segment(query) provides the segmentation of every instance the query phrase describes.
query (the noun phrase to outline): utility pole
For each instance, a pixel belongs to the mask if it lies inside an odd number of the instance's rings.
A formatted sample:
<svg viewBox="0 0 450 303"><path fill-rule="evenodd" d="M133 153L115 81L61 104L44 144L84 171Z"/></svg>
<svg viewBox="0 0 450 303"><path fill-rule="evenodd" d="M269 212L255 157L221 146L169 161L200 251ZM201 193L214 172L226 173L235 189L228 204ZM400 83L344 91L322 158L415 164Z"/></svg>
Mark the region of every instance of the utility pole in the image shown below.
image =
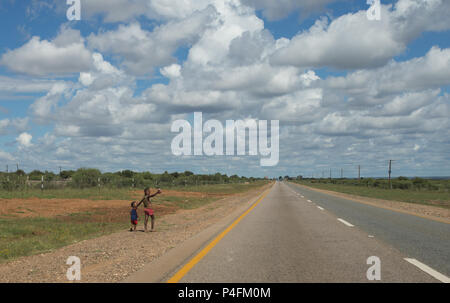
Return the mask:
<svg viewBox="0 0 450 303"><path fill-rule="evenodd" d="M389 186L391 190L392 188L391 175L392 161L394 160L389 160L389 165L388 174Z"/></svg>
<svg viewBox="0 0 450 303"><path fill-rule="evenodd" d="M8 165L6 165L6 173L10 172L8 170Z"/></svg>
<svg viewBox="0 0 450 303"><path fill-rule="evenodd" d="M330 167L330 180L332 177L332 169Z"/></svg>
<svg viewBox="0 0 450 303"><path fill-rule="evenodd" d="M360 174L360 170L361 166L359 164L358 166L358 177L359 183L361 181Z"/></svg>
<svg viewBox="0 0 450 303"><path fill-rule="evenodd" d="M341 179L343 179L343 168L341 168Z"/></svg>

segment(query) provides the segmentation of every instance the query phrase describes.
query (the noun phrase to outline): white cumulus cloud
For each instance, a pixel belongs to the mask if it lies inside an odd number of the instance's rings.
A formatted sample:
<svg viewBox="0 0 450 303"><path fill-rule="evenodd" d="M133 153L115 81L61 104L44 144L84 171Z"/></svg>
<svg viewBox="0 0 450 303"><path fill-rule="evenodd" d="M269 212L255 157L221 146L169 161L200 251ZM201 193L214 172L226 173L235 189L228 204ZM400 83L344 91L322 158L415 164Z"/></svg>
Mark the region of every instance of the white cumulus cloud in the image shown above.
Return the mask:
<svg viewBox="0 0 450 303"><path fill-rule="evenodd" d="M16 139L16 140L20 146L21 147L30 147L32 145L31 141L33 136L25 132L23 133L21 133Z"/></svg>

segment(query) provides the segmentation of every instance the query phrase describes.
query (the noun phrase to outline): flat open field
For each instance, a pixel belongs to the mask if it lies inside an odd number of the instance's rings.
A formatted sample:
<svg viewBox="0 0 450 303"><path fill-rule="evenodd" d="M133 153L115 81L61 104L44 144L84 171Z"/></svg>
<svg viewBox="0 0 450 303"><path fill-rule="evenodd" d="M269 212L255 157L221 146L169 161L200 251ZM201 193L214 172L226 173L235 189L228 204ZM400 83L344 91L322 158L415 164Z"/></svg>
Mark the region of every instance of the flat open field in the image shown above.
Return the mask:
<svg viewBox="0 0 450 303"><path fill-rule="evenodd" d="M93 189L86 190L66 189L57 189L45 191L36 190L34 196L32 191L25 193L29 198L0 198L0 263L15 258L45 252L83 240L100 236L128 228L129 222L130 202L139 199L142 195L141 191L123 189L119 190ZM243 192L263 186L267 182L257 182L246 184L232 184L191 187L163 190L163 194L153 198L154 207L157 218L173 213L180 209L194 209L227 196ZM141 226L143 221L143 209L141 207L138 211ZM25 194L9 192L10 196ZM117 198L112 200L113 194L117 194Z"/></svg>
<svg viewBox="0 0 450 303"><path fill-rule="evenodd" d="M137 189L131 190L128 188L91 188L79 189L67 187L60 189L46 189L42 191L36 188L30 189L9 191L5 190L0 190L0 199L27 199L31 198L54 199L58 198L63 199L78 199L101 200L129 200L136 199L142 196L142 189ZM256 187L261 186L267 182L262 181L256 181L251 183L221 184L217 184L193 186L192 185L184 186L178 186L162 189L166 192L170 190L178 192L192 192L207 193L211 194L216 193L221 195L238 193L243 192ZM150 190L154 191L155 187Z"/></svg>

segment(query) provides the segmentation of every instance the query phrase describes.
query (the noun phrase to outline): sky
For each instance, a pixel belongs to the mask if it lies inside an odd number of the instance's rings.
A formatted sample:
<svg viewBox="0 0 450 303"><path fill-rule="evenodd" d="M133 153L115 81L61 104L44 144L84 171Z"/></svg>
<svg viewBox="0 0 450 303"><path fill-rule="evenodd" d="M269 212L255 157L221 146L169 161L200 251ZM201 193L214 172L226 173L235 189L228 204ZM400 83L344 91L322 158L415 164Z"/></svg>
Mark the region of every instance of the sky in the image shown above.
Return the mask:
<svg viewBox="0 0 450 303"><path fill-rule="evenodd" d="M450 0L381 0L380 20L366 17L371 1L304 0L80 0L81 20L68 20L66 13L70 6L63 0L32 1L1 0L0 6L0 170L15 171L16 165L28 172L34 169L54 171L92 166L103 171L130 169L137 171L168 172L189 170L198 173L221 173L260 177L286 175L312 177L340 177L342 168L344 177L356 177L359 164L362 176L386 177L391 159L393 176L450 176ZM279 120L279 164L271 167L260 167L260 156L175 156L171 150L171 141L178 134L170 131L174 120L185 119L192 122L193 112L203 112L203 120L217 119L225 125L225 120Z"/></svg>

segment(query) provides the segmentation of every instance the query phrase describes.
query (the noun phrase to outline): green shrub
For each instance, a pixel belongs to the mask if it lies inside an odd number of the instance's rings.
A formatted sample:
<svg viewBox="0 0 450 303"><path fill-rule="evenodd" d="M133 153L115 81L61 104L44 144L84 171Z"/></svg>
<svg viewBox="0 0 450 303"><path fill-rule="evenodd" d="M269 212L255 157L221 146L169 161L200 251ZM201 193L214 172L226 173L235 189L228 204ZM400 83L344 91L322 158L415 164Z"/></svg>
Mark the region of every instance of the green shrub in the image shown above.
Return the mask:
<svg viewBox="0 0 450 303"><path fill-rule="evenodd" d="M74 187L81 188L93 187L98 186L98 181L101 175L101 173L98 169L94 169L83 168L79 169L73 174L72 179L72 184Z"/></svg>

